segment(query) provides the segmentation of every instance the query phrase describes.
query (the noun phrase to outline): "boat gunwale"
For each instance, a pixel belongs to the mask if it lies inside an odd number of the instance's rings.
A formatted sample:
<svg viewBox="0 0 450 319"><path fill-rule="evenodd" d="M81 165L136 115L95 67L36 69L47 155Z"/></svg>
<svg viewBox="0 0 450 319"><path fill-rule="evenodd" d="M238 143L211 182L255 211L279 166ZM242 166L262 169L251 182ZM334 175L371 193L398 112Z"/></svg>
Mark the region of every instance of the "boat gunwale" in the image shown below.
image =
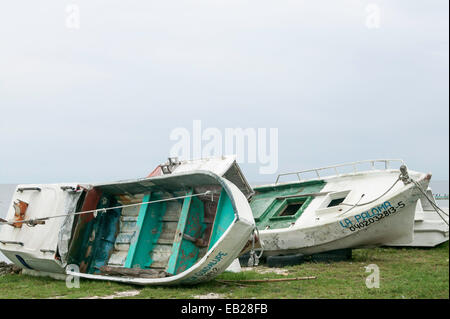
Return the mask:
<svg viewBox="0 0 450 319"><path fill-rule="evenodd" d="M341 219L330 219L324 222L309 226L299 225L296 224L286 228L260 229L259 232L268 234L273 233L287 233L301 229L304 230L309 230L338 222L343 219L356 215L367 210L367 207L376 207L378 203L383 203L386 201L386 197L391 198L395 197L400 196L404 193L411 190L417 186L412 183L409 183L391 194L388 193L374 202L361 206L349 215L343 214ZM426 180L427 174L423 174L423 177L417 181L420 183ZM356 231L348 234L351 235L357 232L362 231L362 229L357 229Z"/></svg>
<svg viewBox="0 0 450 319"><path fill-rule="evenodd" d="M182 278L186 277L187 280L191 274L194 273L202 268L209 257L210 258L216 251L218 246L223 243L225 239L232 230L232 229L236 224L241 223L247 224L246 220L239 220L235 217L232 223L226 230L222 235L218 241L209 249L201 259L196 262L193 266L186 270L182 272L172 276L156 278L127 277L125 276L121 277L91 274L76 272L68 270L66 274L83 278L99 280L104 280L128 283L133 284L141 285L150 284L181 284ZM201 278L189 284L194 284L203 281ZM245 242L248 240L246 237Z"/></svg>
<svg viewBox="0 0 450 319"><path fill-rule="evenodd" d="M353 173L358 173L357 169L357 165L365 164L370 163L372 167L371 171L372 170L376 170L375 165L376 162L385 164L385 169L377 169L380 170L389 170L388 166L390 162L399 162L403 165L406 165L403 159L374 159L370 160L364 160L352 162L349 162L327 166L304 170L294 172L290 172L278 174L275 184L277 184L281 176L296 175L301 182L300 174L310 172L315 172L318 179L322 178L319 173L319 171L330 169L334 169L336 174L332 175L324 176L325 177L338 176L343 175L338 173L337 168L350 166L353 167Z"/></svg>
<svg viewBox="0 0 450 319"><path fill-rule="evenodd" d="M317 182L322 182L327 183L336 180L346 178L356 177L366 175L374 175L382 173L386 173L390 174L395 173L400 173L400 169L384 169L382 170L369 170L354 172L352 172L336 175L327 176L319 178L315 178L307 179L300 181L289 181L281 183L261 184L263 185L254 186L253 188L256 192L263 191L285 187L294 186L306 186L311 185L308 183ZM420 175L426 173L410 170L408 170L410 175Z"/></svg>
<svg viewBox="0 0 450 319"><path fill-rule="evenodd" d="M123 277L99 275L87 273L74 272L69 270L67 270L65 274L85 278L123 282L138 284L163 284L178 281L179 279L190 275L194 272L199 270L210 256L213 255L219 245L223 243L229 233L236 224L240 223L254 227L255 225L248 221L244 218L240 218L234 192L239 191L245 198L245 195L233 184L224 178L210 171L197 170L183 173L179 173L172 175L164 175L140 179L134 180L121 181L120 184L131 184L135 182L157 180L178 179L182 176L184 177L194 175L206 175L213 178L225 191L232 205L234 216L233 220L229 226L216 242L207 250L204 256L188 269L175 275L166 277L154 278L128 277ZM115 183L110 183L106 184L103 184L91 185L97 188L111 185L115 185ZM228 183L237 188L234 191ZM247 242L247 238L242 241Z"/></svg>

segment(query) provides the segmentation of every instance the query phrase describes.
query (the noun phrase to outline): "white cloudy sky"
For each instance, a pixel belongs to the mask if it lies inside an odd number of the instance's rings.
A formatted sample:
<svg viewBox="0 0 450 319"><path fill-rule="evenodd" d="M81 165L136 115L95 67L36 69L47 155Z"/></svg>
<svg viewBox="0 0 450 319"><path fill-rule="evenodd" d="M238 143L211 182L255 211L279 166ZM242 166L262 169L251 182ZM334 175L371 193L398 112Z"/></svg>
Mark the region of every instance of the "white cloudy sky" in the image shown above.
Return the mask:
<svg viewBox="0 0 450 319"><path fill-rule="evenodd" d="M449 148L449 94L449 26L448 1L376 0L369 1L335 0L242 0L138 1L56 0L29 1L18 0L2 3L0 13L0 183L28 183L68 181L105 181L144 176L167 157L173 143L168 136L177 126L192 130L193 120L201 120L203 128L279 128L278 163L280 172L372 158L403 158L411 169L434 172L434 179L448 180ZM75 3L80 11L80 29L68 29L66 7ZM374 29L366 26L368 4L376 4L380 10L380 26ZM258 176L258 164L242 164L249 180L272 180L274 176Z"/></svg>

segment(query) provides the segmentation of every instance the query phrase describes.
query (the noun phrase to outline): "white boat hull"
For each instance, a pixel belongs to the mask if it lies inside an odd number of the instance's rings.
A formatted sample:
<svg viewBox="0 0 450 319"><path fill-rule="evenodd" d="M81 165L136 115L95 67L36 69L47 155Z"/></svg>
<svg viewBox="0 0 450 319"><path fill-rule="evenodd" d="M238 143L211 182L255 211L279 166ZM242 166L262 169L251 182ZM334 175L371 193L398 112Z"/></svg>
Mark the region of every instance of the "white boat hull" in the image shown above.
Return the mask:
<svg viewBox="0 0 450 319"><path fill-rule="evenodd" d="M219 181L228 194L233 204L235 216L231 224L212 247L208 249L205 255L190 268L176 275L160 278L149 278L118 276L91 274L74 271L73 265L67 265L54 257L62 239L57 237L64 223L64 218L47 219L46 224L30 228L24 224L22 228L15 228L4 225L0 233L4 243L0 244L0 250L13 262L24 269L27 274L39 276L48 276L58 279L64 279L67 275L83 278L112 281L140 285L164 285L193 284L209 280L227 269L239 255L255 228L253 216L246 197L234 184L209 172L196 172L211 176ZM21 198L31 203L30 209L27 213L29 218L39 218L55 214L67 205L68 193L60 192L60 185L33 185L42 189L39 193L43 206L32 201L31 194L26 198ZM59 195L49 200L47 192L43 190L49 189L48 194ZM12 207L7 219L12 220L14 214ZM21 194L16 194L14 199L21 196ZM22 244L16 244L12 242L19 242ZM169 177L173 180L177 177Z"/></svg>
<svg viewBox="0 0 450 319"><path fill-rule="evenodd" d="M438 214L435 210L424 211L419 208L415 213L413 241L409 243L401 244L390 242L384 245L387 246L419 247L434 247L443 243L449 240L449 227ZM449 219L441 213L441 215L446 221L448 224ZM448 215L450 209L446 208L442 208ZM419 202L417 206L420 206Z"/></svg>
<svg viewBox="0 0 450 319"><path fill-rule="evenodd" d="M301 253L306 255L347 248L364 248L380 246L388 242L399 244L407 244L413 241L413 227L416 203L420 195L420 191L412 183L401 187L371 204L353 208L350 213L337 218L333 216L327 219L306 225L299 222L287 228L259 230L260 236L264 249L264 256L281 255L287 255L297 253ZM422 174L421 184L426 188L430 177ZM319 215L311 207L308 218L312 220Z"/></svg>
<svg viewBox="0 0 450 319"><path fill-rule="evenodd" d="M0 249L5 256L15 264L25 269L31 270L36 269L46 272L53 273L64 273L64 264L59 260L55 258L58 247L60 229L64 225L65 218L48 219L45 224L34 227L23 225L22 228L14 228L7 225L0 226ZM36 184L18 185L14 194L7 215L7 220L12 220L14 216L14 210L12 202L15 200L21 200L30 204L27 214L28 218L39 218L45 216L53 216L65 212L69 213L74 211L76 202L79 198L79 194L61 189L61 187L77 187L78 184ZM31 190L20 191L20 190L26 188Z"/></svg>

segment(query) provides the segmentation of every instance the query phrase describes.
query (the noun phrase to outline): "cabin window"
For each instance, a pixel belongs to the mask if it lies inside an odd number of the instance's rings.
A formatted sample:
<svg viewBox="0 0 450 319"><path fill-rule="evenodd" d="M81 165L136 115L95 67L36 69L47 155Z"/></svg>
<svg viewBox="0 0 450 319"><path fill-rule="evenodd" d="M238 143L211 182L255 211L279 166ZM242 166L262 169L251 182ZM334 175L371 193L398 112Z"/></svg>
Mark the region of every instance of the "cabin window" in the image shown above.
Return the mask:
<svg viewBox="0 0 450 319"><path fill-rule="evenodd" d="M299 202L290 203L283 209L279 215L280 216L292 216L296 214L303 205L305 202L304 200Z"/></svg>
<svg viewBox="0 0 450 319"><path fill-rule="evenodd" d="M350 190L344 190L346 191L335 192L331 192L327 194L323 201L318 208L319 213L322 209L323 209L328 212L327 208L337 207L343 203L351 192Z"/></svg>
<svg viewBox="0 0 450 319"><path fill-rule="evenodd" d="M345 199L345 197L341 197L343 198L339 198L331 200L327 207L331 207L340 205Z"/></svg>
<svg viewBox="0 0 450 319"><path fill-rule="evenodd" d="M313 199L313 197L302 197L293 197L285 198L281 197L276 199L273 201L269 210L273 210L269 218L271 222L281 223L288 222L293 222L299 218L303 213Z"/></svg>

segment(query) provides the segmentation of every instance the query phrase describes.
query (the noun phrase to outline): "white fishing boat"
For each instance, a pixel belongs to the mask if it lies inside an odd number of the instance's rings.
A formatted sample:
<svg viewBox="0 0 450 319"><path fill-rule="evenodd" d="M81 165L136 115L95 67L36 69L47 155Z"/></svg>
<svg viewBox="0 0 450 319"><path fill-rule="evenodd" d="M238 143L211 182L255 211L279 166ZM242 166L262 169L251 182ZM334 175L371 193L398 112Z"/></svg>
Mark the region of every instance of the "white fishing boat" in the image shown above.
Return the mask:
<svg viewBox="0 0 450 319"><path fill-rule="evenodd" d="M369 160L278 175L276 183L254 188L255 193L251 199L250 203L263 247L265 256L286 255L301 253L306 255L347 248L363 248L379 246L389 243L399 245L408 244L413 241L413 227L417 201L422 194L420 188L427 190L431 175L418 172L408 171L402 160ZM280 183L280 179L288 176L294 176L296 181ZM390 168L391 163L398 163L398 168ZM303 178L310 173L315 175L311 178ZM328 176L322 176L331 171Z"/></svg>
<svg viewBox="0 0 450 319"><path fill-rule="evenodd" d="M449 207L439 207L434 198L431 188L428 188L425 194L423 194L417 202L414 221L414 234L412 242L404 244L390 243L386 243L385 246L397 246L420 247L434 247L449 240Z"/></svg>
<svg viewBox="0 0 450 319"><path fill-rule="evenodd" d="M235 155L224 155L222 156L185 160L180 160L176 157L169 157L167 161L157 166L147 177L161 176L163 175L184 173L199 170L209 171L228 180L238 187L241 192L249 199L254 193L252 188L246 179L239 166L237 163ZM241 253L241 255L256 247L261 248L257 235L253 233ZM225 270L227 271L236 272L240 272L240 264L238 258Z"/></svg>
<svg viewBox="0 0 450 319"><path fill-rule="evenodd" d="M14 263L23 268L26 273L59 277L67 275L143 285L191 284L209 280L219 274L232 264L248 241L256 226L246 197L234 184L211 172L203 171L191 171L185 173L104 184L86 185L73 184L31 185L19 185L13 197L11 206L0 230L0 250Z"/></svg>
<svg viewBox="0 0 450 319"><path fill-rule="evenodd" d="M255 193L249 183L246 179L241 169L237 163L235 155L223 155L225 156L212 157L188 160L180 160L176 157L169 157L167 161L157 166L147 177L160 176L170 174L175 174L191 172L196 170L209 171L228 180L238 187L245 196L249 198Z"/></svg>
<svg viewBox="0 0 450 319"><path fill-rule="evenodd" d="M423 194L420 198L417 203L415 212L413 242L410 241L410 235L402 235L403 239L398 236L399 232L389 233L390 229L386 229L385 241L382 245L387 246L410 246L431 247L448 240L448 212L437 213ZM239 186L240 190L250 199L254 192L250 185L245 178L239 166L236 162L236 156L222 156L207 158L181 161L176 158L170 158L164 163L157 166L149 176L182 173L197 169L204 170L208 170L226 178ZM355 180L345 183L350 184L354 183L353 187L367 187L366 183L372 183L375 177L380 186L388 182L380 179L380 172L388 169L387 165L392 162L404 163L400 160L375 160L346 164L300 172L299 175L310 173L320 176L324 170L332 170L336 176L345 177L348 181L359 168L358 181ZM261 248L261 244L256 236L254 242L251 237L243 253L250 251L253 244L253 248ZM345 170L346 167L351 169L350 174L338 174L336 170ZM361 175L364 164L370 173L366 176ZM333 213L330 209L322 211L322 207L317 211L320 213ZM334 187L339 187L335 182L337 178L333 178L331 182ZM278 180L284 176L293 174L283 174L279 176L276 184L279 185ZM386 241L390 239L395 238L394 242L390 243ZM273 217L271 220L271 226L275 224ZM429 197L432 190L428 189ZM405 233L410 234L410 231L402 231ZM447 216L447 221L445 221L445 213ZM257 206L255 212L259 211ZM337 195L332 195L333 199ZM375 246L381 245L379 242ZM310 250L315 252L314 248ZM294 175L298 177L296 172ZM338 202L340 198L336 198ZM358 246L352 247L347 248L354 248ZM344 193L347 191L343 189Z"/></svg>

